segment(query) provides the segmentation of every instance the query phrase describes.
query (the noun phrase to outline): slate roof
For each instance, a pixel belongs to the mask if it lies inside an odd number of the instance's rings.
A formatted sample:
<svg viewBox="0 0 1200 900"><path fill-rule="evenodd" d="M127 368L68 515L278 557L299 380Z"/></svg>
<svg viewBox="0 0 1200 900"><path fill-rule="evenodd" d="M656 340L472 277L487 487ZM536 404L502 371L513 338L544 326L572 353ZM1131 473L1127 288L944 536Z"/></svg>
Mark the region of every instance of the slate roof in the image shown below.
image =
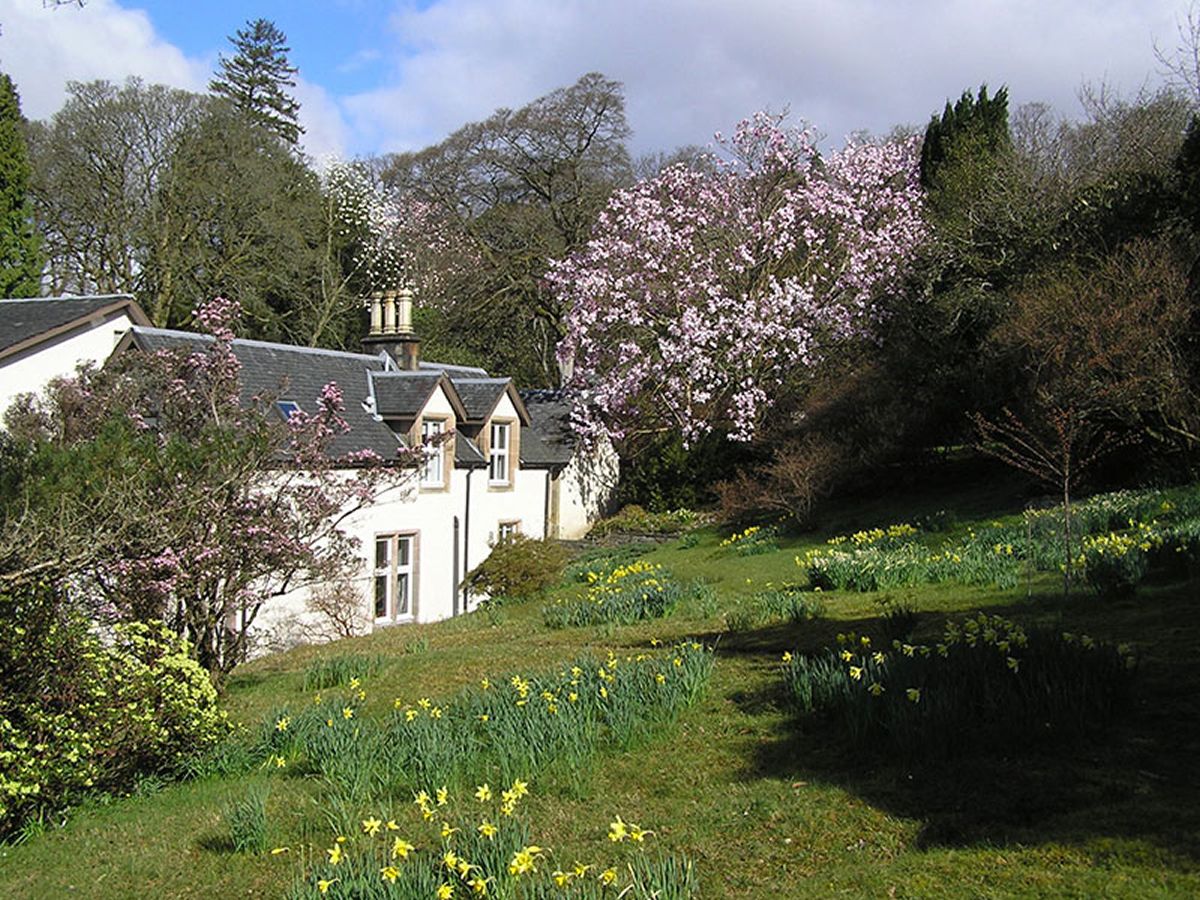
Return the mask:
<svg viewBox="0 0 1200 900"><path fill-rule="evenodd" d="M64 298L32 299L0 299L0 356L40 336L66 328L93 315L125 305L129 305L131 318L144 323L146 319L129 295L113 294Z"/></svg>
<svg viewBox="0 0 1200 900"><path fill-rule="evenodd" d="M296 402L304 412L314 412L322 387L333 381L343 390L346 420L352 431L335 437L331 450L336 457L369 448L384 459L394 459L398 447L407 446L404 436L375 416L414 419L442 380L449 377L451 402L465 408L468 420L480 421L488 416L512 383L510 378L490 378L484 369L422 362L418 371L401 371L384 355L363 354L240 339L231 345L242 366L240 373L244 401L260 396ZM570 401L562 391L525 391L519 394L531 417L531 424L522 431L520 463L538 468L565 466L570 460L577 441L569 426ZM127 339L146 353L166 349L201 350L213 340L212 336L180 331L134 326ZM478 468L488 464L477 443L460 432L455 439L455 464Z"/></svg>
<svg viewBox="0 0 1200 900"><path fill-rule="evenodd" d="M440 372L396 371L382 372L372 371L367 374L376 410L380 415L401 418L416 418L444 376Z"/></svg>
<svg viewBox="0 0 1200 900"><path fill-rule="evenodd" d="M455 376L452 380L466 410L468 421L481 422L488 418L505 393L511 380L507 378L495 378L461 377Z"/></svg>
<svg viewBox="0 0 1200 900"><path fill-rule="evenodd" d="M561 390L528 390L519 392L531 418L531 424L522 431L520 454L522 464L537 468L556 468L565 466L571 461L579 438L569 424L572 405L569 392Z"/></svg>
<svg viewBox="0 0 1200 900"><path fill-rule="evenodd" d="M394 458L403 441L386 423L377 419L362 406L368 395L368 373L382 373L388 362L377 356L238 339L231 346L241 365L240 377L245 401L261 395L296 402L304 412L315 412L322 387L334 381L343 391L345 406L344 417L352 429L349 433L335 437L330 450L336 457L368 448L386 460ZM166 349L200 350L214 340L211 336L161 329L136 327L131 330L131 339L136 346L148 352Z"/></svg>

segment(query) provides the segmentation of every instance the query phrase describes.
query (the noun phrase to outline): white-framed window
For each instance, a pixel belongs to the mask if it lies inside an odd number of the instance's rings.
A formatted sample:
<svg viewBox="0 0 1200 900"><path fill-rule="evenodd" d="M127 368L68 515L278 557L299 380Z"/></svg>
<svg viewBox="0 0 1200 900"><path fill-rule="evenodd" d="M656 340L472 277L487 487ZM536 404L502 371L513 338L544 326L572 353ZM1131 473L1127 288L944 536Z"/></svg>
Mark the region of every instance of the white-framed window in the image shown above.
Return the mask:
<svg viewBox="0 0 1200 900"><path fill-rule="evenodd" d="M511 427L509 423L492 423L490 427L489 456L489 485L508 485L510 480L509 468Z"/></svg>
<svg viewBox="0 0 1200 900"><path fill-rule="evenodd" d="M435 419L422 419L421 438L425 455L420 482L422 487L440 488L445 484L445 460L444 421Z"/></svg>
<svg viewBox="0 0 1200 900"><path fill-rule="evenodd" d="M497 541L505 541L520 533L520 520L512 520L510 521L499 521L497 531Z"/></svg>
<svg viewBox="0 0 1200 900"><path fill-rule="evenodd" d="M410 534L376 535L373 577L374 615L376 623L385 624L412 616L415 560L414 553L416 535Z"/></svg>

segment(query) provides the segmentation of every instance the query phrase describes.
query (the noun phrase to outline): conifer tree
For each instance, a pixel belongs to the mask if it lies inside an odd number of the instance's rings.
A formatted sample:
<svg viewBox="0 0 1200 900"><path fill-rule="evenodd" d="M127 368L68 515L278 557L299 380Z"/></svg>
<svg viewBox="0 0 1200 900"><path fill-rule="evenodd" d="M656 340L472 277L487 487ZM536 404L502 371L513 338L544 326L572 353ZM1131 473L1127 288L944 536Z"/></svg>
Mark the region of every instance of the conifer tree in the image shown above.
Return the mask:
<svg viewBox="0 0 1200 900"><path fill-rule="evenodd" d="M276 134L289 145L295 145L304 130L298 123L299 104L286 89L295 86L294 76L299 70L289 63L285 34L270 21L262 18L249 22L230 41L238 52L231 58L219 57L219 74L209 84L210 91L229 99L237 109L265 128Z"/></svg>
<svg viewBox="0 0 1200 900"><path fill-rule="evenodd" d="M29 297L38 295L43 264L39 237L34 227L31 206L27 197L27 188L31 171L18 95L8 74L0 74L0 297Z"/></svg>
<svg viewBox="0 0 1200 900"><path fill-rule="evenodd" d="M934 115L926 129L920 158L920 182L927 189L934 186L939 170L951 161L956 152L960 155L966 153L992 155L1009 147L1010 141L1008 126L1007 89L1003 87L989 98L986 85L982 85L976 98L967 90L952 107L948 100L941 116Z"/></svg>

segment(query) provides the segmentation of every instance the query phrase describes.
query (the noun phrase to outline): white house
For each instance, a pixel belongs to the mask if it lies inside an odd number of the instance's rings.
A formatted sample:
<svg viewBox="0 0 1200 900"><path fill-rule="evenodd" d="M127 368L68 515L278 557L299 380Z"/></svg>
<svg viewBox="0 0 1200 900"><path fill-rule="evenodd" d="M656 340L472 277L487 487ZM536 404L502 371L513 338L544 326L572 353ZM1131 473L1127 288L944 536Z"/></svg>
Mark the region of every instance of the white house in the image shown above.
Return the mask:
<svg viewBox="0 0 1200 900"><path fill-rule="evenodd" d="M411 622L429 622L467 612L475 601L464 587L464 574L488 556L497 540L516 532L535 538L577 536L602 511L616 481L616 456L610 450L591 464L578 461L573 434L565 430L565 401L534 394L528 405L508 377L492 377L484 369L421 360L419 342L411 327L411 294L402 293L373 296L372 327L360 354L249 340L234 340L244 396L275 396L281 418L298 409L314 412L322 386L335 381L344 393L349 433L337 437L331 450L338 457L369 449L386 460L396 458L398 448L428 443L432 448L421 471L412 471L404 487L386 492L347 519L342 528L358 539L363 550L362 567L351 583L339 586L344 600L358 609L358 631ZM259 644L278 647L331 634L327 615L315 608L313 591L299 591L265 604L254 625ZM120 343L119 351L201 347L212 338L187 332L134 326Z"/></svg>
<svg viewBox="0 0 1200 900"><path fill-rule="evenodd" d="M36 299L0 299L0 419L18 394L40 391L52 378L73 374L80 363L90 362L101 366L126 332L134 325L148 326L150 322L132 297L124 294Z"/></svg>

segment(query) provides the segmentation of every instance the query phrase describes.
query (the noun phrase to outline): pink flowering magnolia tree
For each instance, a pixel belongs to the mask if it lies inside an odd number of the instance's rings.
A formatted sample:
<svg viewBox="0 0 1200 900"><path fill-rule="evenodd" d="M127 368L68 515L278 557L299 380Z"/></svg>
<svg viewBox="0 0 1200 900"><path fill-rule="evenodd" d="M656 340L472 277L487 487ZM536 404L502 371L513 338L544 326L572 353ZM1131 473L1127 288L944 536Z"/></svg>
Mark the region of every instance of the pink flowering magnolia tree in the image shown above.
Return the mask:
<svg viewBox="0 0 1200 900"><path fill-rule="evenodd" d="M575 420L583 434L629 441L648 434L677 430L688 444L716 429L739 441L751 441L775 399L797 385L835 341L871 336L880 297L897 289L926 230L917 175L919 141L852 143L826 159L818 155L809 130L783 127L782 117L759 114L741 123L731 141L718 140L730 153L704 171L677 165L612 196L584 249L551 265L548 282L570 311L559 356L581 398Z"/></svg>
<svg viewBox="0 0 1200 900"><path fill-rule="evenodd" d="M332 440L347 431L341 389L332 383L323 387L312 414L298 411L282 422L270 397L244 397L232 343L237 304L217 299L195 313L215 339L199 352L130 353L114 364L59 383L42 399L8 418L31 449L29 494L52 500L20 525L24 543L19 554L0 546L0 581L24 574L70 581L77 596L91 595L93 615L111 620L161 619L190 641L199 660L217 679L245 657L250 626L270 599L310 584L335 580L361 566L356 541L341 528L347 518L384 490L405 490L421 451L391 467L369 452L338 458L331 453ZM24 573L11 560L24 560Z"/></svg>

